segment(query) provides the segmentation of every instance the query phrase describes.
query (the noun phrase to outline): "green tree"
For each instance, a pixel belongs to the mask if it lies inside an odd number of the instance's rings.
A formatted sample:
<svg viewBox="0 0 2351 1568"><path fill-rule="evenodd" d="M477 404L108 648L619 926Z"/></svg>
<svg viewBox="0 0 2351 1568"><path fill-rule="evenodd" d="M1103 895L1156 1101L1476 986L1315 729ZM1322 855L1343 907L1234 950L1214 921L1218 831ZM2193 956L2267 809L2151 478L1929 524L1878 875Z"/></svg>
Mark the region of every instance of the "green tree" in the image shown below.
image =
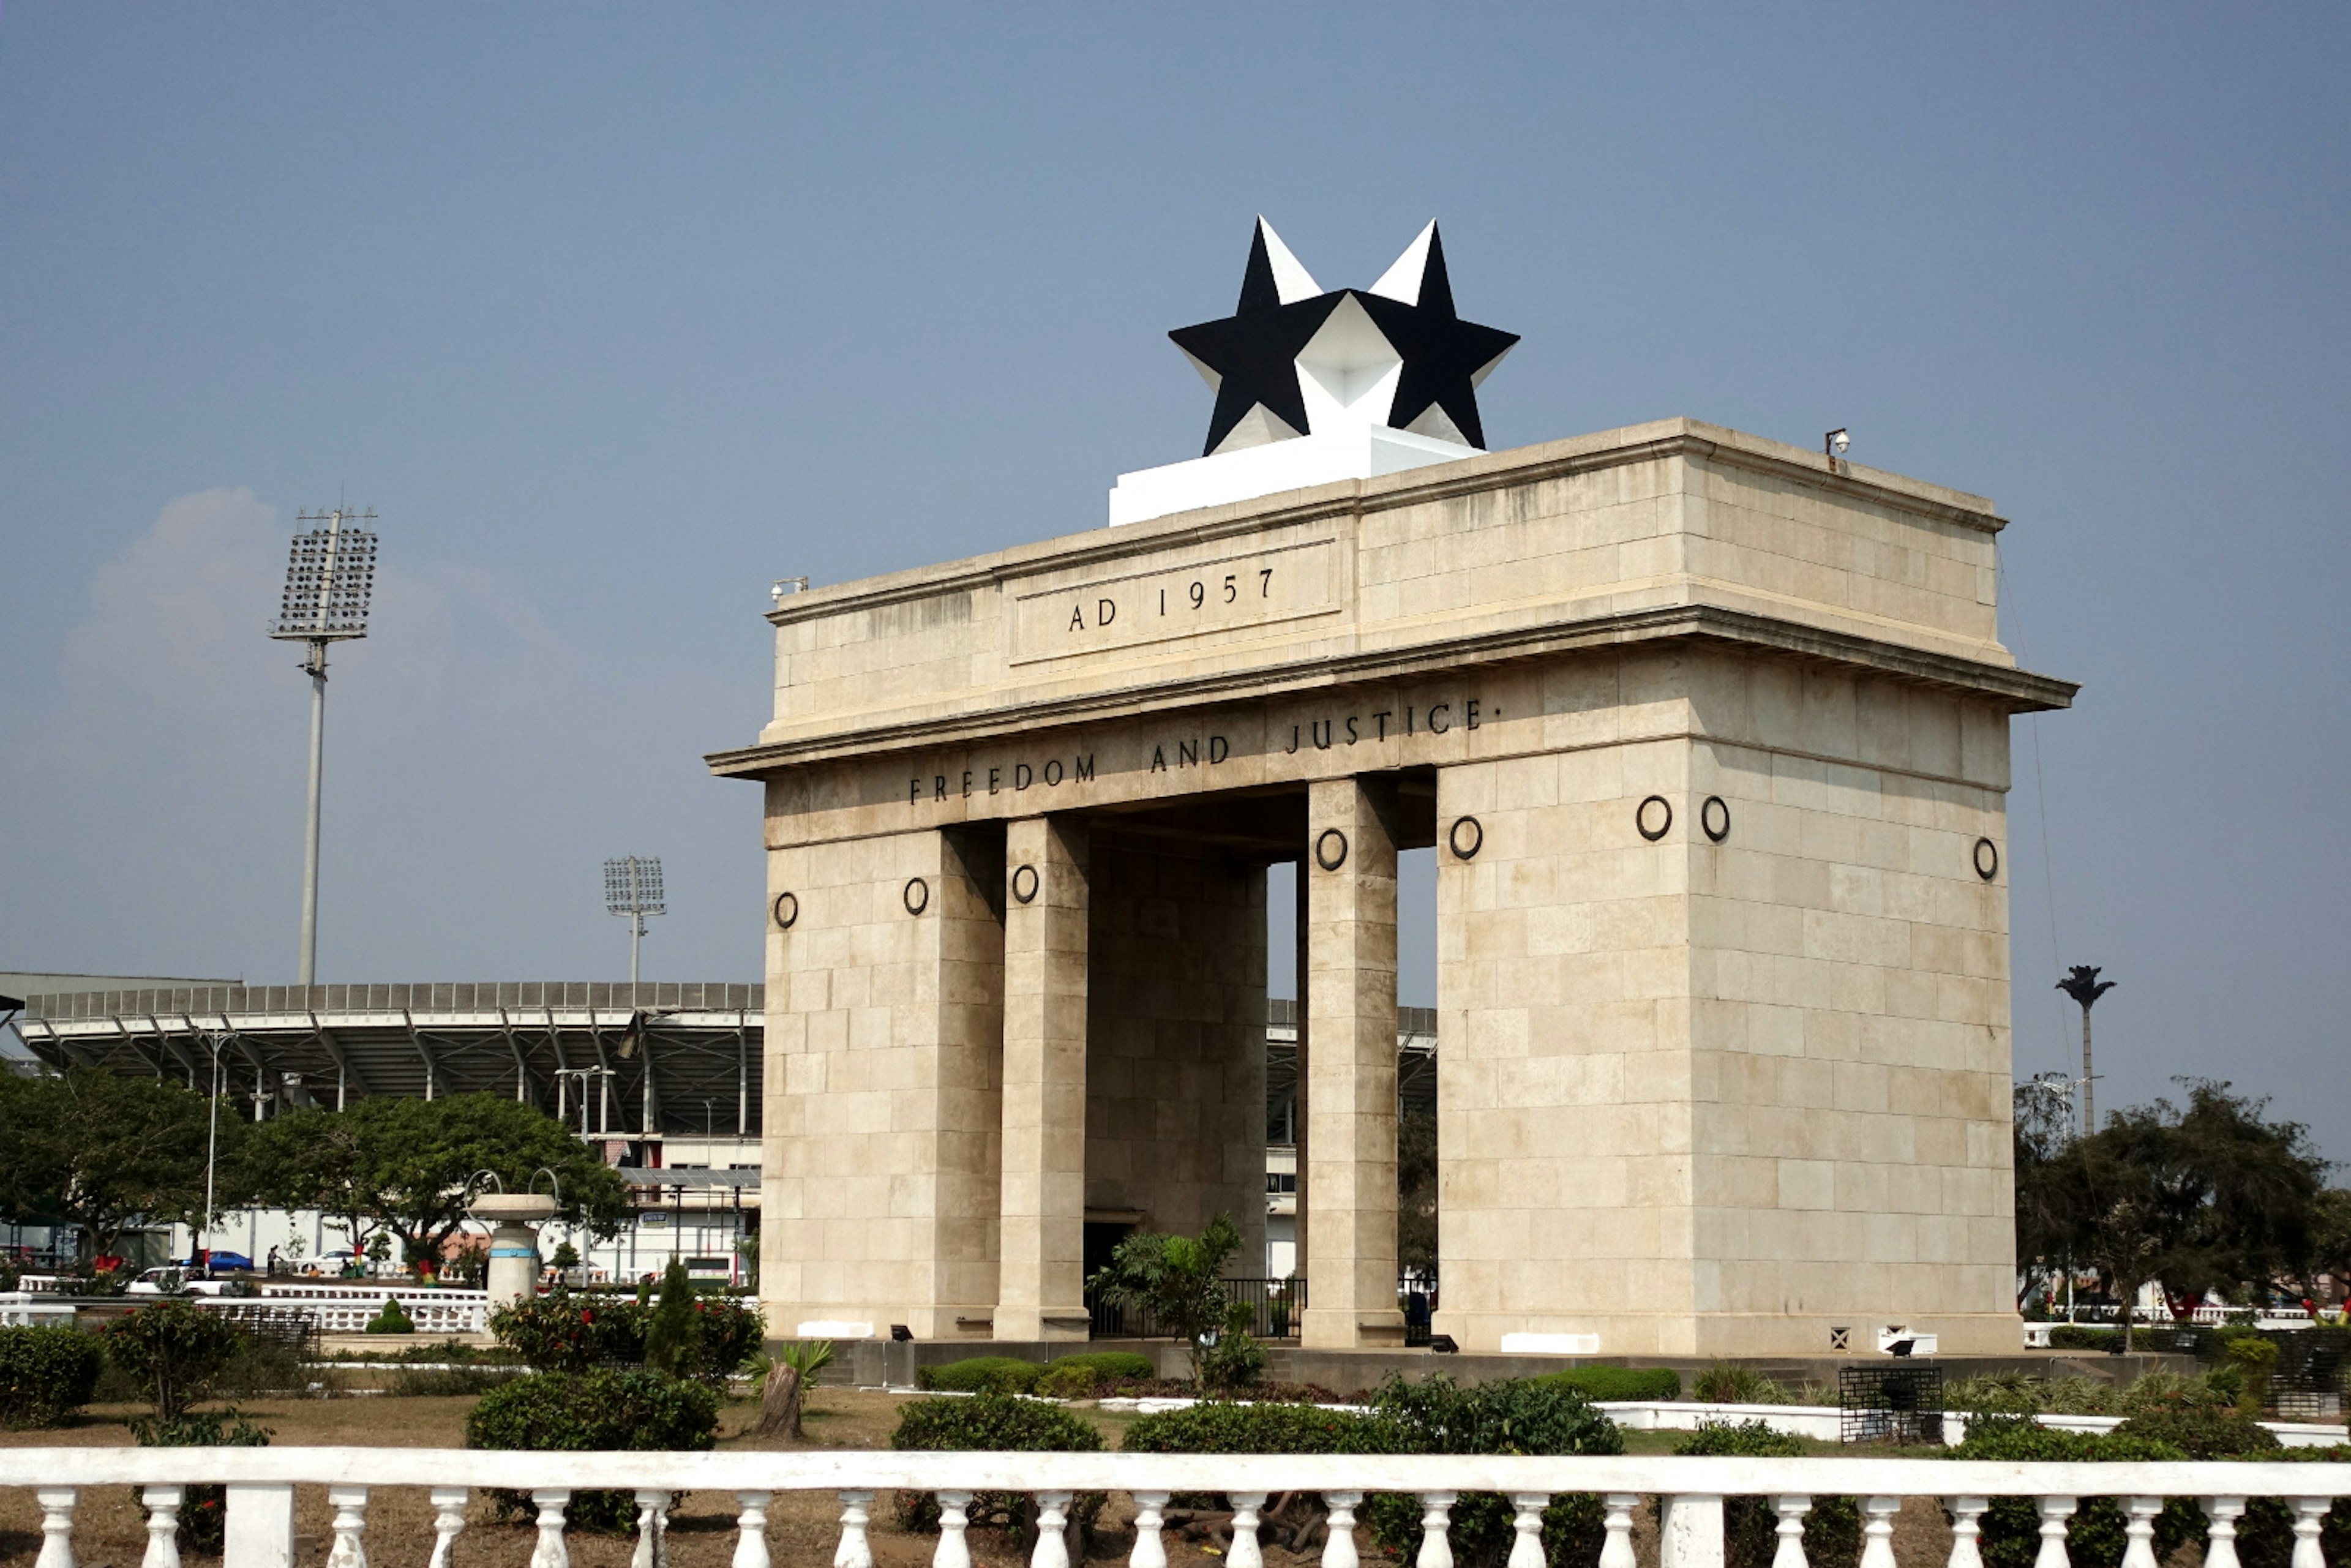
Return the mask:
<svg viewBox="0 0 2351 1568"><path fill-rule="evenodd" d="M2317 1280L2321 1274L2332 1276L2339 1297L2351 1290L2351 1190L2334 1186L2320 1193L2311 1206L2308 1255L2301 1285L2303 1294L2314 1302L2321 1300Z"/></svg>
<svg viewBox="0 0 2351 1568"><path fill-rule="evenodd" d="M673 1377L684 1375L695 1363L697 1338L696 1301L683 1259L674 1256L668 1260L657 1301L645 1334L643 1358L646 1367Z"/></svg>
<svg viewBox="0 0 2351 1568"><path fill-rule="evenodd" d="M162 1080L120 1075L99 1068L77 1068L58 1075L24 1075L0 1071L0 1213L16 1222L67 1221L80 1227L85 1258L116 1254L125 1233L139 1224L196 1223L204 1218L207 1139L214 1108L204 1096ZM225 1102L218 1116L218 1170L214 1212L243 1200L235 1155L246 1125Z"/></svg>
<svg viewBox="0 0 2351 1568"><path fill-rule="evenodd" d="M2070 1260L2073 1239L2067 1232L2068 1207L2065 1193L2055 1178L2058 1162L2073 1140L2072 1119L2064 1098L2040 1082L2016 1085L2012 1103L2016 1253L2022 1279L2020 1308L2037 1284L2062 1278Z"/></svg>
<svg viewBox="0 0 2351 1568"><path fill-rule="evenodd" d="M1229 1216L1220 1213L1212 1218L1198 1238L1151 1232L1133 1232L1120 1241L1110 1262L1092 1278L1091 1286L1110 1304L1139 1309L1150 1314L1163 1329L1185 1340L1195 1385L1201 1385L1211 1338L1228 1332L1234 1307L1220 1276L1241 1247L1241 1236Z"/></svg>
<svg viewBox="0 0 2351 1568"><path fill-rule="evenodd" d="M542 1167L554 1173L560 1189L558 1215L600 1238L613 1235L628 1213L627 1189L621 1177L551 1116L502 1095L478 1092L428 1101L386 1096L363 1099L343 1112L299 1111L253 1128L246 1165L249 1183L285 1207L312 1207L400 1238L405 1259L436 1258L465 1221L477 1173L492 1172L508 1190L527 1190Z"/></svg>
<svg viewBox="0 0 2351 1568"><path fill-rule="evenodd" d="M2266 1103L2234 1095L2226 1082L2183 1080L2189 1094L2184 1108L2163 1100L2116 1113L2097 1132L2072 1142L2032 1175L2036 1204L2045 1204L2053 1220L2054 1240L2095 1267L2123 1305L2126 1348L2133 1343L2132 1307L2140 1286L2158 1280L2177 1297L2192 1301L2210 1289L2262 1295L2281 1279L2298 1280L2307 1270L2325 1163L2312 1150L2303 1125L2267 1119Z"/></svg>

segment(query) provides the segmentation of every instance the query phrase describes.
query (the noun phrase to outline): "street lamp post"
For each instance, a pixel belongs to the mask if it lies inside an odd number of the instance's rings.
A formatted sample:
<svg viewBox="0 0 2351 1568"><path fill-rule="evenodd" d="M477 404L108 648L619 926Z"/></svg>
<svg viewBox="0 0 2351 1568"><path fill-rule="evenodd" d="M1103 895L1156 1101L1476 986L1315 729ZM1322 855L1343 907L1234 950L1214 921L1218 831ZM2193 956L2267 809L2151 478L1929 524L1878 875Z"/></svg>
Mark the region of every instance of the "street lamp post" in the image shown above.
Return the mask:
<svg viewBox="0 0 2351 1568"><path fill-rule="evenodd" d="M2098 967L2074 966L2067 976L2056 982L2056 988L2064 991L2079 1004L2082 1013L2083 1069L2080 1082L2083 1100L2082 1128L2085 1136L2094 1134L2097 1127L2095 1113L2091 1016L2092 1006L2116 983L2098 980L2101 970Z"/></svg>

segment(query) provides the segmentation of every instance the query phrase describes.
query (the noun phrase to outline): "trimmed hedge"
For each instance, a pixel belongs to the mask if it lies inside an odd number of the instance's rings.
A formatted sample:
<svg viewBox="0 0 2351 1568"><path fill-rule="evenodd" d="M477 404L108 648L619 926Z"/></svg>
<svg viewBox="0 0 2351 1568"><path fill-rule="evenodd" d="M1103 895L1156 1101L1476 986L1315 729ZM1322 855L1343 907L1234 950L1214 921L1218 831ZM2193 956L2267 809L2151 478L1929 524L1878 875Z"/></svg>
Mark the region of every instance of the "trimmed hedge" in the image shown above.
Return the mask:
<svg viewBox="0 0 2351 1568"><path fill-rule="evenodd" d="M914 1400L903 1405L890 1447L901 1451L999 1451L1090 1452L1102 1449L1102 1433L1091 1424L1051 1403L995 1392L982 1392L973 1398ZM1013 1530L1025 1548L1035 1544L1036 1500L1027 1492L981 1492L966 1511L973 1527ZM1107 1495L1097 1491L1078 1494L1067 1512L1071 1561L1083 1563L1087 1539ZM939 1508L934 1491L897 1492L894 1504L901 1525L911 1531L931 1532L939 1527Z"/></svg>
<svg viewBox="0 0 2351 1568"><path fill-rule="evenodd" d="M0 1327L0 1423L13 1428L61 1426L92 1397L103 1358L94 1337L65 1326Z"/></svg>
<svg viewBox="0 0 2351 1568"><path fill-rule="evenodd" d="M986 1356L916 1369L916 1386L924 1390L967 1393L1024 1394L1031 1390L1045 1369L1037 1364L1008 1356Z"/></svg>
<svg viewBox="0 0 2351 1568"><path fill-rule="evenodd" d="M1679 1399L1683 1389L1680 1375L1672 1369L1588 1366L1545 1375L1531 1381L1579 1391L1593 1401L1656 1401Z"/></svg>
<svg viewBox="0 0 2351 1568"><path fill-rule="evenodd" d="M2034 1462L2183 1460L2187 1453L2170 1444L2119 1433L2101 1435L2059 1431L2038 1427L2027 1416L1980 1416L1970 1423L1966 1441L1946 1451L1950 1458ZM2040 1552L2038 1511L2031 1498L1996 1498L1982 1519L1980 1552L1986 1568L2032 1568ZM2118 1568L2126 1544L2123 1514L2116 1497L2083 1498L2067 1528L2066 1551L2073 1568ZM2155 1521L2155 1551L2159 1560L2201 1532L2197 1509L2189 1500L2172 1499Z"/></svg>
<svg viewBox="0 0 2351 1568"><path fill-rule="evenodd" d="M1371 1417L1319 1406L1301 1404L1238 1404L1223 1401L1205 1401L1191 1407L1142 1416L1129 1427L1121 1445L1123 1451L1161 1453L1262 1454L1361 1453L1390 1451L1382 1444L1387 1430Z"/></svg>
<svg viewBox="0 0 2351 1568"><path fill-rule="evenodd" d="M2213 1460L2241 1457L2263 1459L2273 1457L2264 1451L2281 1448L2280 1439L2252 1419L2231 1408L2187 1406L2147 1410L2130 1416L2117 1427L2115 1435L2160 1442L2181 1450L2191 1460Z"/></svg>
<svg viewBox="0 0 2351 1568"><path fill-rule="evenodd" d="M396 1298L388 1294L380 1312L364 1325L364 1332L371 1334L407 1334L415 1333L415 1324L401 1306Z"/></svg>
<svg viewBox="0 0 2351 1568"><path fill-rule="evenodd" d="M1802 1539L1806 1560L1811 1568L1851 1568L1858 1563L1863 1540L1858 1506L1851 1496L1815 1496L1812 1510L1804 1518ZM1674 1454L1728 1457L1802 1458L1808 1450L1802 1440L1755 1420L1740 1424L1706 1424L1677 1441ZM1777 1552L1777 1515L1771 1497L1740 1496L1724 1499L1725 1568L1770 1568Z"/></svg>
<svg viewBox="0 0 2351 1568"><path fill-rule="evenodd" d="M518 1378L485 1395L465 1419L465 1445L468 1448L548 1451L706 1451L715 1447L716 1397L705 1385L641 1370L537 1374ZM575 1490L567 1515L572 1526L589 1531L626 1531L634 1528L636 1502L628 1490ZM535 1516L527 1492L493 1489L490 1495L499 1518Z"/></svg>
<svg viewBox="0 0 2351 1568"><path fill-rule="evenodd" d="M1381 1429L1376 1439L1396 1453L1612 1455L1623 1452L1622 1433L1579 1389L1541 1380L1503 1380L1464 1389L1441 1374L1411 1385L1393 1374L1373 1396L1373 1419ZM1463 1493L1452 1511L1449 1539L1457 1568L1505 1568L1515 1538L1514 1510L1498 1492ZM1604 1511L1598 1496L1581 1492L1555 1497L1542 1516L1541 1542L1549 1568L1580 1568L1595 1561L1604 1539ZM1384 1493L1369 1497L1361 1514L1379 1547L1406 1563L1417 1561L1422 1505L1411 1495Z"/></svg>

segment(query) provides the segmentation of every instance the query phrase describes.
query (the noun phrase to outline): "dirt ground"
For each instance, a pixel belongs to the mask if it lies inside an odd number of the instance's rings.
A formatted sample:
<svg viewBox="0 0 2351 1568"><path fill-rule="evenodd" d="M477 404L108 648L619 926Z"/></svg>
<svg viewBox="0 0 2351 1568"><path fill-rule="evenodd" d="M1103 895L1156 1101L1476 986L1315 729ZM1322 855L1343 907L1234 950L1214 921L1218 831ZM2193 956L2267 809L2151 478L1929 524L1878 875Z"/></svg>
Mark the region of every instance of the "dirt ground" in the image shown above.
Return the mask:
<svg viewBox="0 0 2351 1568"><path fill-rule="evenodd" d="M472 1397L374 1397L245 1401L240 1407L274 1432L275 1446L460 1447ZM745 1437L758 1407L742 1400L721 1407L721 1448L884 1448L905 1396L827 1387L812 1391L804 1444ZM74 1541L78 1568L138 1568L145 1548L143 1513L129 1486L87 1490L78 1511ZM777 1568L829 1568L838 1539L838 1499L833 1493L778 1493L768 1514L768 1544ZM423 1489L381 1488L371 1496L364 1542L371 1562L381 1568L422 1568L433 1547L432 1512ZM669 1548L675 1568L729 1568L735 1542L736 1503L729 1493L689 1493L673 1518ZM535 1536L529 1524L491 1522L487 1500L477 1497L455 1551L458 1568L527 1568ZM142 1412L134 1406L94 1406L74 1427L0 1434L0 1444L10 1447L128 1446L127 1418ZM1911 1499L1896 1520L1895 1545L1898 1561L1926 1568L1947 1559L1949 1536L1934 1500ZM39 1547L38 1511L28 1489L0 1489L0 1568L31 1564ZM937 1537L899 1531L883 1498L876 1500L871 1537L877 1568L916 1568L928 1563ZM297 1497L297 1568L321 1568L331 1536L324 1487L304 1486ZM573 1531L566 1538L576 1568L627 1568L633 1538ZM1104 1509L1093 1549L1097 1557L1123 1558L1132 1542L1133 1502L1121 1493ZM969 1537L976 1568L1018 1568L1023 1560L1015 1543L998 1533L975 1530ZM1220 1556L1170 1535L1165 1541L1171 1568L1220 1568ZM1114 1448L1133 1415L1081 1408ZM1656 1568L1656 1541L1644 1511L1636 1517L1635 1550L1642 1568ZM1631 1453L1667 1452L1674 1433L1627 1433ZM1308 1568L1318 1559L1268 1547L1267 1568Z"/></svg>

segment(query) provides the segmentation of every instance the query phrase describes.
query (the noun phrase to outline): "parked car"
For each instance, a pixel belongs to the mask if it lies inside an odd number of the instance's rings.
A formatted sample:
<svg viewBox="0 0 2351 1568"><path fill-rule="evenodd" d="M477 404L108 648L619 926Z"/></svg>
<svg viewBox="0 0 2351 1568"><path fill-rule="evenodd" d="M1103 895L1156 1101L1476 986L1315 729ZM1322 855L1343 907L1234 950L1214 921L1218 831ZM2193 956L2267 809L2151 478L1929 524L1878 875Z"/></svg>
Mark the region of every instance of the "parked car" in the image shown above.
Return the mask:
<svg viewBox="0 0 2351 1568"><path fill-rule="evenodd" d="M127 1288L127 1294L161 1296L185 1293L217 1295L226 1293L230 1281L218 1279L191 1279L187 1268L181 1265L165 1265L143 1270Z"/></svg>
<svg viewBox="0 0 2351 1568"><path fill-rule="evenodd" d="M216 1272L225 1270L253 1271L255 1265L251 1258L239 1252L216 1249L204 1251L181 1263L179 1267L190 1269L203 1267Z"/></svg>

